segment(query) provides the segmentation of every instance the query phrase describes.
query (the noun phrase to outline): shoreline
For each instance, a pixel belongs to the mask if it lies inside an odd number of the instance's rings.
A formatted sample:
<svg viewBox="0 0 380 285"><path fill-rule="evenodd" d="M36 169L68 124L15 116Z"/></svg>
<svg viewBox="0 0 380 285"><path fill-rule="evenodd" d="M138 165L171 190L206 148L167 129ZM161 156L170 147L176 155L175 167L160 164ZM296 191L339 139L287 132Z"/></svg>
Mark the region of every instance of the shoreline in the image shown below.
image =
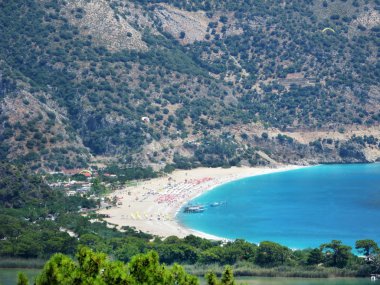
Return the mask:
<svg viewBox="0 0 380 285"><path fill-rule="evenodd" d="M120 228L123 226L128 226L140 231L164 238L171 236L177 236L181 238L191 234L200 237L213 240L229 240L189 228L179 222L176 216L182 207L197 197L206 193L223 184L244 178L299 169L308 166L288 165L282 165L276 168L256 167L209 168L199 168L188 170L176 170L169 175L140 182L135 186L126 187L122 190L118 190L109 195L110 198L116 197L117 201L117 206L106 209L101 209L97 211L100 214L109 215L109 218L104 218L108 223L116 225Z"/></svg>

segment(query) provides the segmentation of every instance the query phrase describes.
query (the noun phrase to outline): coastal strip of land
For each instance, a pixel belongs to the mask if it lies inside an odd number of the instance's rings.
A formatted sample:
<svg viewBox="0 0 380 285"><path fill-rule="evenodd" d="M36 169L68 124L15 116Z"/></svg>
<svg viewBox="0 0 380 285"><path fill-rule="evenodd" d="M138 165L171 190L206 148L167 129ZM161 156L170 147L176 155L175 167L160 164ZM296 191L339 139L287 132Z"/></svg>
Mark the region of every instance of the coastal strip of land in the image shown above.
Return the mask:
<svg viewBox="0 0 380 285"><path fill-rule="evenodd" d="M98 212L106 216L105 220L109 223L120 227L125 226L133 227L137 230L161 237L175 236L184 237L191 234L205 238L212 239L223 239L221 238L193 230L185 227L178 222L175 217L180 208L196 197L222 184L235 180L247 177L297 169L303 166L287 165L275 168L255 167L210 168L200 168L189 170L177 170L166 176L139 182L135 185L113 192L109 197L117 200L116 206L108 209L102 209Z"/></svg>

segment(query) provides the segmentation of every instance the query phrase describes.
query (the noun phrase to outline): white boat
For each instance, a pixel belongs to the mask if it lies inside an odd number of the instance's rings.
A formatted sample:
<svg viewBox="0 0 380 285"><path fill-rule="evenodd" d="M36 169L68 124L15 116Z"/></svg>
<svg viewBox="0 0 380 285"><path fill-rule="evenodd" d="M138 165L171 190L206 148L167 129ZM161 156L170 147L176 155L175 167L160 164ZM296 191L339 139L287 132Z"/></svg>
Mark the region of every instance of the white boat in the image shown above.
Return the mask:
<svg viewBox="0 0 380 285"><path fill-rule="evenodd" d="M184 208L184 212L187 213L199 213L204 212L205 209L203 205L196 205L194 206L187 206Z"/></svg>
<svg viewBox="0 0 380 285"><path fill-rule="evenodd" d="M224 202L214 202L209 205L212 207L217 207L222 205L226 203Z"/></svg>

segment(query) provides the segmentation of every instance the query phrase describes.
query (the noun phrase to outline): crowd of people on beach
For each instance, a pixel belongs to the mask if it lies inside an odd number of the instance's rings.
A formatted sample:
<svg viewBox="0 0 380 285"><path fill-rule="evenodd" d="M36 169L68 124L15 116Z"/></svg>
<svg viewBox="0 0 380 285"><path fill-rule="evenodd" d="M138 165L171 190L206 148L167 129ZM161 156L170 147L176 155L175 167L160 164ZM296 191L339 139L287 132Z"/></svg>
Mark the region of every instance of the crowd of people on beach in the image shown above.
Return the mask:
<svg viewBox="0 0 380 285"><path fill-rule="evenodd" d="M179 235L184 236L191 234L195 234L201 236L210 236L203 233L196 232L183 226L177 221L176 216L178 212L187 208L193 206L191 200L211 189L221 184L241 178L256 175L273 172L273 169L247 169L211 169L199 169L188 171L179 171L167 177L160 177L155 179L140 181L131 186L116 190L112 196L116 195L116 202L113 207L103 208L98 212L106 216L107 222L121 227L126 226L134 227L139 230L161 236ZM206 206L216 207L227 203L228 201L217 201L211 202Z"/></svg>
<svg viewBox="0 0 380 285"><path fill-rule="evenodd" d="M128 210L120 216L121 219L126 220L173 220L174 218L173 214L169 215L168 210L173 207L179 208L186 201L190 198L203 192L218 182L210 177L205 177L198 179L186 179L181 182L177 182L169 177L166 185L160 189L151 189L148 183L140 185L143 191L131 194L130 190L125 189L116 191L114 194L118 201L118 206L122 207L121 201L125 198L124 204L125 202L127 204ZM133 203L148 201L153 201L158 206L147 209L143 213L136 211L136 207L133 207ZM124 195L128 193L130 195Z"/></svg>
<svg viewBox="0 0 380 285"><path fill-rule="evenodd" d="M196 179L188 179L186 178L181 181L177 181L170 177L168 179L165 185L160 187L153 186L149 181L140 182L138 188L118 190L114 193L116 196L118 201L117 206L121 209L125 209L122 214L118 214L121 220L128 221L173 221L175 218L176 211L180 210L181 206L193 198L201 194L205 191L228 180L234 178L231 176L226 176L222 178L203 177Z"/></svg>
<svg viewBox="0 0 380 285"><path fill-rule="evenodd" d="M214 180L209 177L204 177L206 178L199 179L185 180L185 182L176 184L167 184L162 191L154 201L160 204L161 203L165 203L172 204L187 198L195 191L199 191L204 186L203 184L207 182Z"/></svg>

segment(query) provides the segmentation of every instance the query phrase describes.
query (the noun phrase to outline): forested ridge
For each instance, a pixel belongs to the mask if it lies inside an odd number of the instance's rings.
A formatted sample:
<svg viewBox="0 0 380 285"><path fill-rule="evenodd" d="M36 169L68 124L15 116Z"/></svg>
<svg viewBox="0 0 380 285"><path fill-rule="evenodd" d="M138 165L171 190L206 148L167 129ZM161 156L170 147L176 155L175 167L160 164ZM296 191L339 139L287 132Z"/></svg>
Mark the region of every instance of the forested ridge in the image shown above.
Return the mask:
<svg viewBox="0 0 380 285"><path fill-rule="evenodd" d="M316 139L305 143L291 137L291 131L332 130L343 134L349 128L366 129L379 126L379 76L378 49L380 28L378 0L294 1L163 1L103 1L17 0L0 2L0 26L2 37L0 44L1 149L0 157L26 163L37 170L84 167L96 156L116 157L120 162L131 164L173 165L178 168L182 164L214 166L247 164L254 165L271 163L259 154L263 152L279 162L361 162L371 160L363 149L378 149L378 136L374 133L373 144L360 144L351 137ZM269 133L269 140L262 141L263 133ZM364 142L371 132L360 135Z"/></svg>

